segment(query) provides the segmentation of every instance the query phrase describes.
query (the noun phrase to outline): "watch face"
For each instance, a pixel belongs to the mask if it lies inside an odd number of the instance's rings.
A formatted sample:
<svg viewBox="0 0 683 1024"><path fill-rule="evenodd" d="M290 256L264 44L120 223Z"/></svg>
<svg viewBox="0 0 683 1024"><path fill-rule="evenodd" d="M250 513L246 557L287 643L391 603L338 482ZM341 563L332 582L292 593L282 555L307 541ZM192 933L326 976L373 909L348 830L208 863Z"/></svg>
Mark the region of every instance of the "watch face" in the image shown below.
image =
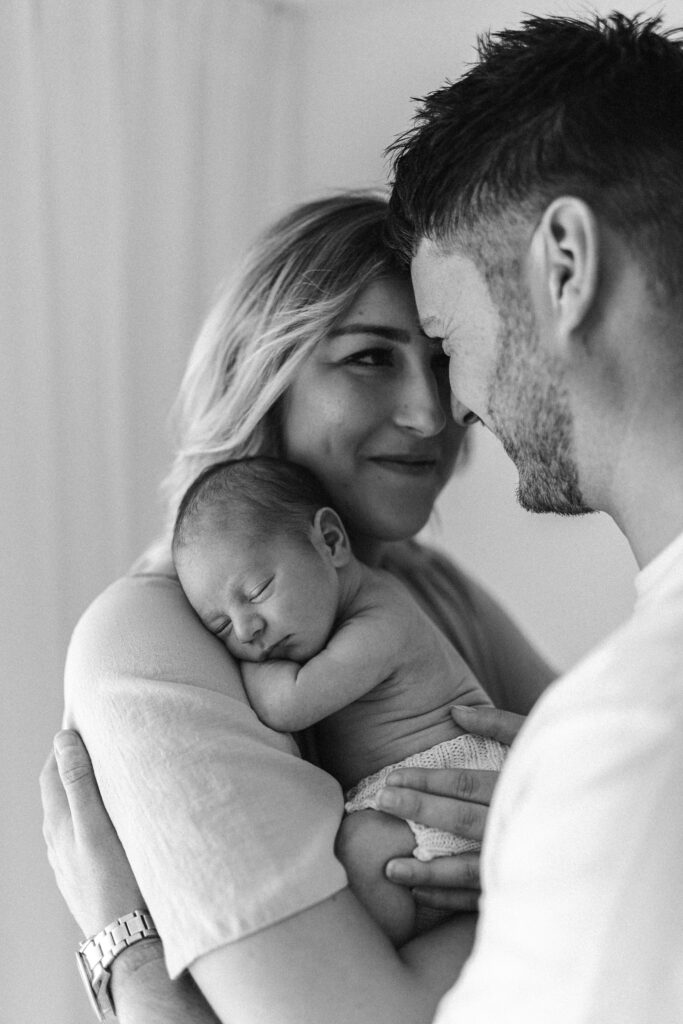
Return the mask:
<svg viewBox="0 0 683 1024"><path fill-rule="evenodd" d="M106 1000L106 1009L114 1011L108 994L109 972L105 971L100 972L96 981L90 971L88 964L79 951L75 953L79 973L81 977L92 1008L101 1024L105 1022L104 1012L100 1005L99 999ZM92 984L97 985L95 989Z"/></svg>

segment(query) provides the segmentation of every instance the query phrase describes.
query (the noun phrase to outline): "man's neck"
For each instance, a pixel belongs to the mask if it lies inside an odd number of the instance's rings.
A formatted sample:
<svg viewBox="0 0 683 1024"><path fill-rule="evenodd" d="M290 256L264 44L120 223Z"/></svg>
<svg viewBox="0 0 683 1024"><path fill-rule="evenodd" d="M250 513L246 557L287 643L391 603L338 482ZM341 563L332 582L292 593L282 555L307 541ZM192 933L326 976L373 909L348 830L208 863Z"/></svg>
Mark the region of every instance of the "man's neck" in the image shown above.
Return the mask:
<svg viewBox="0 0 683 1024"><path fill-rule="evenodd" d="M678 426L675 415L667 420L665 411L661 409L657 430L640 433L635 444L625 444L620 454L620 463L613 478L610 504L605 508L625 535L630 544L639 567L643 568L683 531L683 426Z"/></svg>

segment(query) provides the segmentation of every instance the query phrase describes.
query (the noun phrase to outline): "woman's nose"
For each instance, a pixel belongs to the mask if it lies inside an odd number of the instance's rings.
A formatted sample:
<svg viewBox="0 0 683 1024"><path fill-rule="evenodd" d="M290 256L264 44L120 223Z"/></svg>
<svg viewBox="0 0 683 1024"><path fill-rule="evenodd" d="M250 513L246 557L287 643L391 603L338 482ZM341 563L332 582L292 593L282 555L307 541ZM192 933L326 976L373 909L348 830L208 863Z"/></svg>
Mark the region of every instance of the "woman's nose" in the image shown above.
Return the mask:
<svg viewBox="0 0 683 1024"><path fill-rule="evenodd" d="M414 375L405 383L397 403L394 419L397 424L422 436L429 437L437 434L445 427L447 414L442 404L437 381L431 369Z"/></svg>
<svg viewBox="0 0 683 1024"><path fill-rule="evenodd" d="M232 620L234 633L238 641L243 644L247 644L253 642L264 631L265 624L263 617L253 609L246 609L232 615Z"/></svg>

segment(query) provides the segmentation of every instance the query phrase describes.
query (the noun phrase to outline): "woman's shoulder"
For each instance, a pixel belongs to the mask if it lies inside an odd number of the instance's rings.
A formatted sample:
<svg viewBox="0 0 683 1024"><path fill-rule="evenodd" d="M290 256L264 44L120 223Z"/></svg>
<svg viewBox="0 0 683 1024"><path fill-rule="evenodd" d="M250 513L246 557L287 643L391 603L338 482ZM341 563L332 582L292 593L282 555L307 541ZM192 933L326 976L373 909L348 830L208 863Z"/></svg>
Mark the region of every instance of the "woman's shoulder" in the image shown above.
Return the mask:
<svg viewBox="0 0 683 1024"><path fill-rule="evenodd" d="M183 682L245 698L238 668L222 644L205 629L186 600L177 578L166 571L141 571L136 570L111 583L87 608L74 629L67 656L66 669L67 689L86 681L90 685L123 677L162 682Z"/></svg>

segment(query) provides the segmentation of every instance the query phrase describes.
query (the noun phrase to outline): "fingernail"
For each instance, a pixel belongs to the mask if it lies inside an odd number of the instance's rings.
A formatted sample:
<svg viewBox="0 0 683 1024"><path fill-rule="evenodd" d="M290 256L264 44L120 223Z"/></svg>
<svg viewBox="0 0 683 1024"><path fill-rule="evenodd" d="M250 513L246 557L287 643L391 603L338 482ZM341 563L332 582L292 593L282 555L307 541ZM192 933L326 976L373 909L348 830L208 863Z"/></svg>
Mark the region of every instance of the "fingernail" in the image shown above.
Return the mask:
<svg viewBox="0 0 683 1024"><path fill-rule="evenodd" d="M406 865L399 861L392 860L387 863L385 870L387 877L393 881L400 881L402 882L410 880L410 870Z"/></svg>
<svg viewBox="0 0 683 1024"><path fill-rule="evenodd" d="M386 810L398 810L400 806L401 795L392 790L384 789L377 795L377 802L380 808Z"/></svg>
<svg viewBox="0 0 683 1024"><path fill-rule="evenodd" d="M469 706L455 705L451 707L451 712L456 712L463 715L468 716L473 714L475 710Z"/></svg>
<svg viewBox="0 0 683 1024"><path fill-rule="evenodd" d="M71 730L62 730L54 736L53 744L56 756L62 753L69 747L76 745L76 734Z"/></svg>

